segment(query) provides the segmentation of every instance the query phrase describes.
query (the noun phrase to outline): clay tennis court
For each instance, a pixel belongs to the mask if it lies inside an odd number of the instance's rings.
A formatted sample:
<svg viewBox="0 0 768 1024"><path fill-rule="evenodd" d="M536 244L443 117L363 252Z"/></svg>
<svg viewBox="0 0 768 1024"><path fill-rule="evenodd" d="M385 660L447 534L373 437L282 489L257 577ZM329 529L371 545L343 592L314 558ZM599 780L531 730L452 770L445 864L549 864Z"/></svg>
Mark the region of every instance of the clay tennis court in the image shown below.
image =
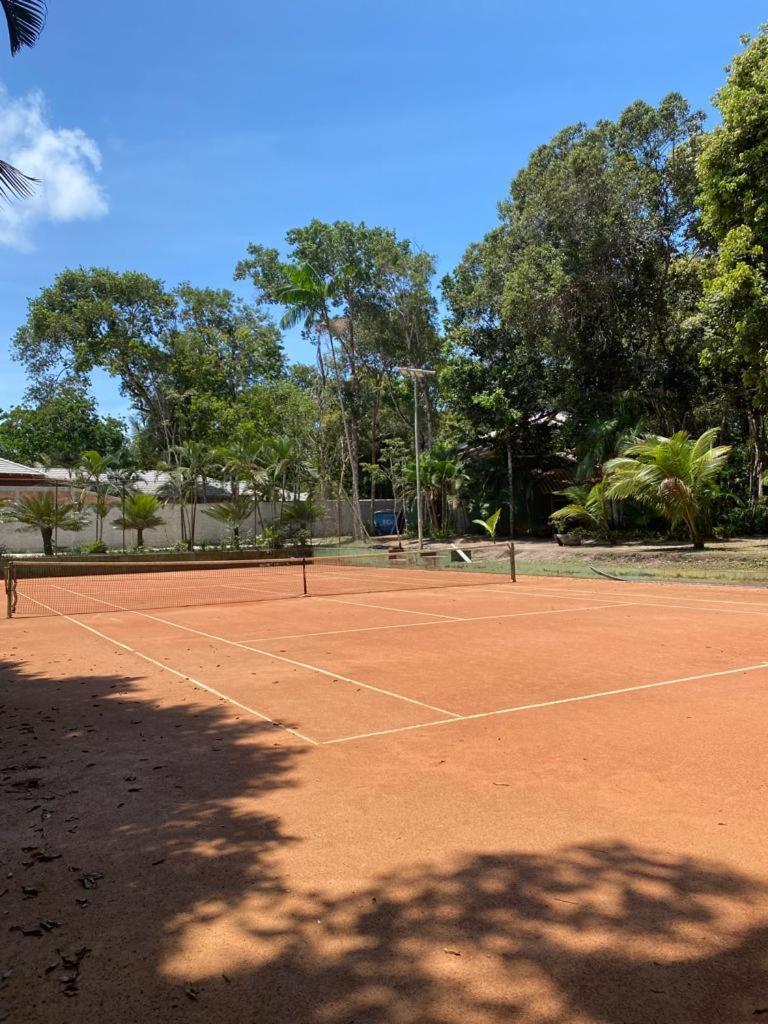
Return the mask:
<svg viewBox="0 0 768 1024"><path fill-rule="evenodd" d="M309 597L296 592L296 576L218 579L207 573L170 573L161 600L148 578L126 577L113 586L85 578L20 583L15 618L2 623L5 893L0 900L4 931L0 1003L14 1021L255 1020L262 1022L656 1022L747 1021L768 1010L768 857L766 740L768 720L768 592L760 589L671 585L472 574L452 581L447 574L340 568L332 580L309 567Z"/></svg>

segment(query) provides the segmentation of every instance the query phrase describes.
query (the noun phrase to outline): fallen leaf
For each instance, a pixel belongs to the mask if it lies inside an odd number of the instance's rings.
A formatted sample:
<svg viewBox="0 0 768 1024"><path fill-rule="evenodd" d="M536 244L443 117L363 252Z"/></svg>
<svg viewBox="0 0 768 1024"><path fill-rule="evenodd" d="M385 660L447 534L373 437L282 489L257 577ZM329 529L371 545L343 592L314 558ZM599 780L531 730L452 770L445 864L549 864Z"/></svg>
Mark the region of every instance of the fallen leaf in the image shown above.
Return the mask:
<svg viewBox="0 0 768 1024"><path fill-rule="evenodd" d="M460 957L461 955L460 951L449 947L445 947L443 951L448 954L455 956Z"/></svg>

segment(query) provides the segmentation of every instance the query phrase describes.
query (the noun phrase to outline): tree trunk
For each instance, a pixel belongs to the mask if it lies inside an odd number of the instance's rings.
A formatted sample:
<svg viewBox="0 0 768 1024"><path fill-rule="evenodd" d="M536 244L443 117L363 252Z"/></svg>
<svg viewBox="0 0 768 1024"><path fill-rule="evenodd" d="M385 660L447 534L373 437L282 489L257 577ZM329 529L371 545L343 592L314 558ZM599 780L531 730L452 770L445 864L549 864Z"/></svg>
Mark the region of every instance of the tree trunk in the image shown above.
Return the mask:
<svg viewBox="0 0 768 1024"><path fill-rule="evenodd" d="M40 527L43 542L44 552L45 556L53 556L53 545L52 541L53 535L53 527Z"/></svg>
<svg viewBox="0 0 768 1024"><path fill-rule="evenodd" d="M762 412L753 409L748 414L749 448L749 477L750 499L753 506L764 496L764 489L763 478L765 473L766 455L765 423Z"/></svg>
<svg viewBox="0 0 768 1024"><path fill-rule="evenodd" d="M508 434L506 444L507 466L508 490L509 526L509 537L513 540L515 536L514 483L514 472L513 459L512 438L511 434Z"/></svg>
<svg viewBox="0 0 768 1024"><path fill-rule="evenodd" d="M138 526L137 531L137 547L143 547L143 528Z"/></svg>

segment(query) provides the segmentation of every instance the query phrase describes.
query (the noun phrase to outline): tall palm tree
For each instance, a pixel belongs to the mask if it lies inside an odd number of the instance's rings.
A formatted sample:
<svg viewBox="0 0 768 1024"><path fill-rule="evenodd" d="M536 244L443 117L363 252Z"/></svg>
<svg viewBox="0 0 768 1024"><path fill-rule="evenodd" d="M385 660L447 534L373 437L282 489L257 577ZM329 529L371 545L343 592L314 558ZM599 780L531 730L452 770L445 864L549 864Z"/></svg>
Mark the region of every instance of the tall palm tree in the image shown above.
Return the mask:
<svg viewBox="0 0 768 1024"><path fill-rule="evenodd" d="M94 496L93 509L96 528L95 539L98 544L103 538L103 523L110 510L108 473L113 461L110 456L103 456L95 450L89 450L82 453L76 476L78 484L83 487L83 492L80 505L84 504L85 495L87 490L93 491Z"/></svg>
<svg viewBox="0 0 768 1024"><path fill-rule="evenodd" d="M23 46L33 47L37 41L44 26L47 12L47 6L44 0L0 0L8 31L11 54L16 55ZM9 199L13 197L22 199L31 197L38 180L27 175L7 162L0 160L0 199Z"/></svg>
<svg viewBox="0 0 768 1024"><path fill-rule="evenodd" d="M260 504L268 491L269 483L268 475L263 464L263 453L261 448L256 448L244 442L237 442L219 449L214 453L215 462L229 480L233 499L239 495L239 483L249 486L253 499L254 520L253 525L254 539L259 532L263 533L264 526Z"/></svg>
<svg viewBox="0 0 768 1024"><path fill-rule="evenodd" d="M357 385L354 354L355 344L351 317L334 316L331 310L342 302L350 290L351 273L334 278L323 278L309 265L296 266L286 265L283 269L284 283L277 293L278 300L288 308L281 320L281 327L286 330L301 324L305 330L319 330L327 336L329 342L334 382L350 468L353 514L353 532L356 539L364 535L360 502L359 469L359 431L354 409L354 396ZM342 371L336 348L337 339L344 350L345 357L350 369L349 393L353 407L351 412L342 382ZM326 376L319 344L318 353L321 376L324 381Z"/></svg>
<svg viewBox="0 0 768 1024"><path fill-rule="evenodd" d="M173 446L169 452L169 465L178 470L186 488L186 498L188 506L188 523L187 544L190 551L194 548L197 509L199 498L198 484L200 484L205 499L206 482L216 465L215 455L209 447L201 442L188 441L183 444Z"/></svg>
<svg viewBox="0 0 768 1024"><path fill-rule="evenodd" d="M125 502L128 494L134 492L135 486L139 478L139 472L130 453L127 449L121 449L115 456L112 463L107 470L108 488L110 493L120 499L122 516L125 516ZM121 547L125 552L125 528L122 527L122 542Z"/></svg>
<svg viewBox="0 0 768 1024"><path fill-rule="evenodd" d="M634 498L662 515L673 525L684 521L695 549L703 549L707 530L707 515L716 477L726 463L731 450L730 446L715 446L718 429L712 428L693 441L686 431L679 431L670 437L649 434L634 440L625 446L620 456L609 461L604 468L607 479L606 498L618 500Z"/></svg>
<svg viewBox="0 0 768 1024"><path fill-rule="evenodd" d="M137 547L143 547L143 536L144 530L164 525L165 521L160 513L161 509L161 503L155 495L142 492L137 492L126 496L124 515L115 520L115 527L135 530L137 534Z"/></svg>
<svg viewBox="0 0 768 1024"><path fill-rule="evenodd" d="M581 484L571 486L557 493L569 499L569 503L551 514L550 519L555 525L574 523L582 527L592 536L613 544L613 534L610 504L606 496L606 482L602 481L592 486Z"/></svg>
<svg viewBox="0 0 768 1024"><path fill-rule="evenodd" d="M57 502L53 494L47 492L40 495L27 495L5 505L0 512L0 517L5 521L15 522L23 526L36 528L40 530L43 542L44 554L51 557L54 553L53 544L54 530L60 529L78 532L83 528L85 521L84 515L76 504L71 502Z"/></svg>

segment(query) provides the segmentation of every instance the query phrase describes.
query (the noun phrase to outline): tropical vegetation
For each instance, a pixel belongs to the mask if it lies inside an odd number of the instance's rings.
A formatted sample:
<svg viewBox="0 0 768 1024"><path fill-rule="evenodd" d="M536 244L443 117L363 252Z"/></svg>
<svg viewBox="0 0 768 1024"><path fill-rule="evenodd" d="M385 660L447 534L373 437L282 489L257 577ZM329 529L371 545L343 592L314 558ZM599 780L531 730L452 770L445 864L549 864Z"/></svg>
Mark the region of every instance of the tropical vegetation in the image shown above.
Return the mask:
<svg viewBox="0 0 768 1024"><path fill-rule="evenodd" d="M65 465L84 486L78 500L95 513L95 541L103 540L102 512L116 503L132 507L132 471L161 468L167 473L158 499L172 503L187 547L198 544L197 513L212 480L228 489L226 502L211 514L238 544L243 532L269 539L309 530L307 507L332 498L352 510L353 533L360 539L371 527L362 499L390 498L415 522L414 400L426 529L436 536L484 528L489 510L501 508L494 530L506 534L576 528L606 542L631 533L685 530L698 547L710 532L763 529L768 448L768 161L768 29L744 41L715 100L721 118L714 127L677 92L651 103L638 99L613 119L568 125L537 148L513 177L491 230L470 244L455 267L436 283L437 258L385 226L315 220L288 230L281 248L251 242L233 271L249 298L224 289L163 282L139 270L65 268L32 299L12 346L30 381L24 401L0 415L0 455L19 461ZM89 389L92 372L105 371L117 382L130 408L130 424L99 415ZM300 331L314 357L307 363L290 362L282 345L286 330ZM399 369L430 367L436 375L412 383ZM264 522L262 502L277 502L277 524ZM4 4L18 20L20 5Z"/></svg>

